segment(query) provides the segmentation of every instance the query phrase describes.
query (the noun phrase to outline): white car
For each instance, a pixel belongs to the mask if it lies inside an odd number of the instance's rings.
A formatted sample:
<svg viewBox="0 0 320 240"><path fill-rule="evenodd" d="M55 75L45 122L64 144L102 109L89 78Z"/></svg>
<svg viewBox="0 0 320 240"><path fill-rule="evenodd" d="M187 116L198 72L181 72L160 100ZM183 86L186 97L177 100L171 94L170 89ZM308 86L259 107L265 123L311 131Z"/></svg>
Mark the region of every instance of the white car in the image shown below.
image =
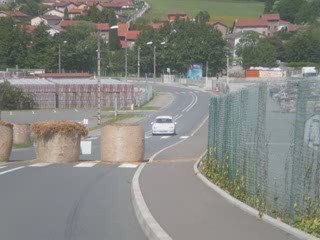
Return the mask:
<svg viewBox="0 0 320 240"><path fill-rule="evenodd" d="M175 135L176 133L176 124L171 116L159 116L157 117L156 117L155 121L151 123L152 125L152 133L153 135L160 134L168 134Z"/></svg>

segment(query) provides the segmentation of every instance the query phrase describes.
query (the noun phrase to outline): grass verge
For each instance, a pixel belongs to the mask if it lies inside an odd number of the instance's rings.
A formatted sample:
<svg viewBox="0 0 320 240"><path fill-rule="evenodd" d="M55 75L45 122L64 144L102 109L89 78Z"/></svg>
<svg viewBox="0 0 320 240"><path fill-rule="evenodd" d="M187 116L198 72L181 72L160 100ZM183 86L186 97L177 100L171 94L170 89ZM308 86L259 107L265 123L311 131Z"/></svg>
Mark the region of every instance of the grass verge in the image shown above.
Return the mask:
<svg viewBox="0 0 320 240"><path fill-rule="evenodd" d="M212 19L222 21L230 27L232 26L233 22L236 18L255 18L262 14L264 7L264 3L260 1L237 0L187 0L183 1L179 0L145 0L150 4L151 8L148 12L144 17L150 20L157 18L166 18L168 12L179 9L185 12L192 18L196 16L199 11L208 11Z"/></svg>

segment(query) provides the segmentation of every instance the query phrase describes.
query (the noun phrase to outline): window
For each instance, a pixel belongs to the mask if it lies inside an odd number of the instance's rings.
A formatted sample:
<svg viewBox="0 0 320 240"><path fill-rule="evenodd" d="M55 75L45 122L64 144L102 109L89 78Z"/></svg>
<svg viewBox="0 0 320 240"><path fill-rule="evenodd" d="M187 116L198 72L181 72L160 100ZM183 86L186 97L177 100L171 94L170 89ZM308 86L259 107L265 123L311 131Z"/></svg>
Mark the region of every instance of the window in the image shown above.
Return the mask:
<svg viewBox="0 0 320 240"><path fill-rule="evenodd" d="M156 123L172 123L172 119L166 118L158 118L160 119L156 119Z"/></svg>

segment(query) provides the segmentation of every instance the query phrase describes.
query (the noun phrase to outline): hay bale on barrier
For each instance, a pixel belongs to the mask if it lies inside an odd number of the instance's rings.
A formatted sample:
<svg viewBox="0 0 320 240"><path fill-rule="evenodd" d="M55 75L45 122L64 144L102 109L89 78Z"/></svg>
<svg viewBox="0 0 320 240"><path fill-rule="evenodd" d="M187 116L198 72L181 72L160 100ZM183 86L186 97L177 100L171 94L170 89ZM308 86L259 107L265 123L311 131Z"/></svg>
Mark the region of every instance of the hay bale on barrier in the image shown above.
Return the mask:
<svg viewBox="0 0 320 240"><path fill-rule="evenodd" d="M118 124L102 126L101 133L101 161L106 162L140 162L144 161L144 131L142 125Z"/></svg>
<svg viewBox="0 0 320 240"><path fill-rule="evenodd" d="M72 121L42 121L32 125L32 129L37 137L36 151L37 157L37 161L44 162L56 163L69 162L75 162L79 160L80 150L80 142L82 136L86 136L88 132L87 128L83 125Z"/></svg>
<svg viewBox="0 0 320 240"><path fill-rule="evenodd" d="M13 140L13 125L9 123L2 121L0 121L0 162L5 162L9 161L10 155L12 150Z"/></svg>
<svg viewBox="0 0 320 240"><path fill-rule="evenodd" d="M29 144L31 139L30 140L31 134L31 125L29 124L13 124L13 144Z"/></svg>

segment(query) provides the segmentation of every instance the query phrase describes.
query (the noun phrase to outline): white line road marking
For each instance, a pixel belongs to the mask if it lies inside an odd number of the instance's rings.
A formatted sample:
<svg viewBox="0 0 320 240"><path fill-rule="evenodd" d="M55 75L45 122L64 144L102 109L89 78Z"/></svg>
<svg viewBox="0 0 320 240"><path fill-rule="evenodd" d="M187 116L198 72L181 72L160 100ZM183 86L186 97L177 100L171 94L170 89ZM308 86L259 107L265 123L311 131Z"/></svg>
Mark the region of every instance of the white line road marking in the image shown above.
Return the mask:
<svg viewBox="0 0 320 240"><path fill-rule="evenodd" d="M96 162L82 162L84 163L80 163L74 166L75 167L92 167L96 165L98 163Z"/></svg>
<svg viewBox="0 0 320 240"><path fill-rule="evenodd" d="M179 137L179 139L186 139L190 137L188 136L183 136Z"/></svg>
<svg viewBox="0 0 320 240"><path fill-rule="evenodd" d="M8 166L0 166L0 169L6 168Z"/></svg>
<svg viewBox="0 0 320 240"><path fill-rule="evenodd" d="M124 163L122 164L117 168L135 168L138 166L135 164L128 163Z"/></svg>
<svg viewBox="0 0 320 240"><path fill-rule="evenodd" d="M30 165L27 167L43 167L48 166L54 163L37 163L35 164Z"/></svg>
<svg viewBox="0 0 320 240"><path fill-rule="evenodd" d="M180 94L180 92L175 92L175 94Z"/></svg>
<svg viewBox="0 0 320 240"><path fill-rule="evenodd" d="M152 137L153 136L148 135L144 137L146 138L144 139L148 139Z"/></svg>
<svg viewBox="0 0 320 240"><path fill-rule="evenodd" d="M167 139L171 137L172 136L162 136L161 139Z"/></svg>
<svg viewBox="0 0 320 240"><path fill-rule="evenodd" d="M53 110L53 113L56 113L56 110Z"/></svg>
<svg viewBox="0 0 320 240"><path fill-rule="evenodd" d="M192 93L190 95L192 96L192 100L190 104L181 111L184 112L188 110L192 105L193 107L193 105L196 100L196 95Z"/></svg>
<svg viewBox="0 0 320 240"><path fill-rule="evenodd" d="M187 92L180 92L181 94L185 94Z"/></svg>
<svg viewBox="0 0 320 240"><path fill-rule="evenodd" d="M77 108L76 110L75 108L75 112L78 112Z"/></svg>
<svg viewBox="0 0 320 240"><path fill-rule="evenodd" d="M191 94L195 96L195 102L194 100L193 104L191 104L188 108L187 110L186 108L186 112L189 112L194 106L197 102L198 100L198 96L195 94L193 93Z"/></svg>
<svg viewBox="0 0 320 240"><path fill-rule="evenodd" d="M12 112L10 110L9 115L12 115Z"/></svg>
<svg viewBox="0 0 320 240"><path fill-rule="evenodd" d="M11 172L24 168L24 166L19 166L21 167L14 168L6 171L0 172L0 176L1 175Z"/></svg>
<svg viewBox="0 0 320 240"><path fill-rule="evenodd" d="M162 152L183 142L187 139L181 139L181 140L160 150L151 156L148 162L153 162L155 157L161 153ZM195 133L199 131L199 130L205 123L208 119L208 115L197 128L192 132L191 136L193 136Z"/></svg>
<svg viewBox="0 0 320 240"><path fill-rule="evenodd" d="M33 112L32 110L32 114L35 114L34 110Z"/></svg>
<svg viewBox="0 0 320 240"><path fill-rule="evenodd" d="M182 114L180 115L176 118L174 120L176 121L183 116Z"/></svg>

